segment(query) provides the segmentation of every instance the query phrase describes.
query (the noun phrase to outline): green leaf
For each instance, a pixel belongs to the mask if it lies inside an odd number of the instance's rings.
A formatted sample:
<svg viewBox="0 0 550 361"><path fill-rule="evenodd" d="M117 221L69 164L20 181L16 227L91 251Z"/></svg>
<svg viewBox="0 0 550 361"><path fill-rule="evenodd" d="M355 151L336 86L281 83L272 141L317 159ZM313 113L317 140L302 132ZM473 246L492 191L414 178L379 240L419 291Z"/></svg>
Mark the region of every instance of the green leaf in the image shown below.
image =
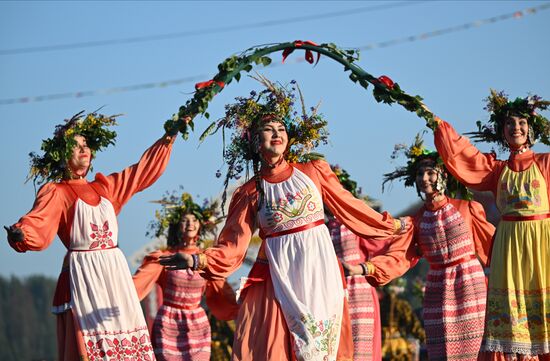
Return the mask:
<svg viewBox="0 0 550 361"><path fill-rule="evenodd" d="M216 131L214 130L216 126L216 122L213 122L208 126L204 132L200 135L199 140L201 142L208 136L215 133Z"/></svg>

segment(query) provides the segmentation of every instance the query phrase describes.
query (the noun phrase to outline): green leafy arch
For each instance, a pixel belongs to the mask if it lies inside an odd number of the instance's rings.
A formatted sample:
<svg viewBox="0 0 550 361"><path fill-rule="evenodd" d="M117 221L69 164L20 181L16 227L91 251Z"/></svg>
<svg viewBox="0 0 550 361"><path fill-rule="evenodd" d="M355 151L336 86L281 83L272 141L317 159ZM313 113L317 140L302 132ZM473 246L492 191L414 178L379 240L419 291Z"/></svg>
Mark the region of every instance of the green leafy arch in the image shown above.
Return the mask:
<svg viewBox="0 0 550 361"><path fill-rule="evenodd" d="M207 110L210 101L229 84L235 79L238 83L243 72L250 72L254 66L260 65L267 66L273 61L268 55L282 51L283 61L296 49L305 50L305 58L310 64L315 61L313 53L317 54L317 63L322 55L327 57L343 65L345 72L350 72L349 76L350 80L366 89L371 85L373 86L373 95L376 101L388 104L397 103L409 111L414 112L420 117L425 119L429 127L434 128L434 116L428 109L423 106L422 97L409 95L402 90L399 85L386 76L375 77L356 64L359 59L359 51L354 49L341 49L332 43L318 44L311 41L303 41L297 40L292 42L288 42L260 47L251 47L240 54L231 56L218 65L218 72L212 79L195 85L196 91L193 97L180 107L178 113L174 114L172 118L166 121L164 127L168 133L174 134L179 131L184 139L188 139L189 129L194 130L193 120L187 124L184 120L185 116L193 118L199 114L209 118Z"/></svg>

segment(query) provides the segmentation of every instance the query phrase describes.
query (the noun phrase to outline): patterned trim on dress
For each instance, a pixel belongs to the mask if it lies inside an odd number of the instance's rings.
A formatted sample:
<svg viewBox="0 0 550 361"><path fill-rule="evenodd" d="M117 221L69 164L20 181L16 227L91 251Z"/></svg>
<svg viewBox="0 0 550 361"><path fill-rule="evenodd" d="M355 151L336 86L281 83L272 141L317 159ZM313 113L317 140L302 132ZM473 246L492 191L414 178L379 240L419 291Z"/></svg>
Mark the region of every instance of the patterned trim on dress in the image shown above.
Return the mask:
<svg viewBox="0 0 550 361"><path fill-rule="evenodd" d="M128 336L121 339L114 337L104 337L95 342L91 340L87 341L85 345L88 356L90 361L100 360L102 361L106 359L113 360L125 360L130 359L134 361L153 361L155 357L152 357L153 350L148 333L136 336Z"/></svg>
<svg viewBox="0 0 550 361"><path fill-rule="evenodd" d="M511 291L507 289L490 289L491 301L487 303L486 322L489 327L484 338L484 349L494 352L515 353L533 355L550 353L550 336L545 328L550 321L550 314L541 314L540 309L550 309L550 288L535 290L519 290Z"/></svg>

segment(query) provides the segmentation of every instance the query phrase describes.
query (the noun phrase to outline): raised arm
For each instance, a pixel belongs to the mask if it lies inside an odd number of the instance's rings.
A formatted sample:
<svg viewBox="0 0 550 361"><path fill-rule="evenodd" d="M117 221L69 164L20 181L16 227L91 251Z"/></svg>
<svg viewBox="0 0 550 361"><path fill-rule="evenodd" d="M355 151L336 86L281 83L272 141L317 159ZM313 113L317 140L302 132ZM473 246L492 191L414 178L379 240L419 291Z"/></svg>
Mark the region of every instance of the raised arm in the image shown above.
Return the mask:
<svg viewBox="0 0 550 361"><path fill-rule="evenodd" d="M496 160L494 155L481 153L466 137L459 135L451 125L440 118L436 118L439 124L434 134L434 140L436 148L446 167L457 179L467 186L480 191L494 191L500 174L498 170L502 168L503 162Z"/></svg>
<svg viewBox="0 0 550 361"><path fill-rule="evenodd" d="M15 224L10 229L20 229L23 234L22 240L16 242L9 240L9 245L18 252L35 251L43 250L49 246L57 234L61 218L66 206L63 195L54 183L46 183L39 191L31 211L24 216Z"/></svg>
<svg viewBox="0 0 550 361"><path fill-rule="evenodd" d="M142 191L154 183L162 174L166 168L170 158L173 143L176 136L164 135L145 151L138 163L131 166L118 173L114 173L107 176L100 173L96 175L96 181L105 189L107 197L111 200L117 214L135 193Z"/></svg>
<svg viewBox="0 0 550 361"><path fill-rule="evenodd" d="M143 300L151 291L163 273L164 267L158 263L160 256L166 254L166 252L156 251L145 257L141 265L133 276L133 280L138 296L139 300Z"/></svg>
<svg viewBox="0 0 550 361"><path fill-rule="evenodd" d="M335 217L353 232L361 237L369 239L386 239L394 234L397 230L399 224L388 212L379 213L371 208L363 201L356 198L340 184L337 177L332 171L328 163L321 160L309 163L314 167L320 186L324 203Z"/></svg>

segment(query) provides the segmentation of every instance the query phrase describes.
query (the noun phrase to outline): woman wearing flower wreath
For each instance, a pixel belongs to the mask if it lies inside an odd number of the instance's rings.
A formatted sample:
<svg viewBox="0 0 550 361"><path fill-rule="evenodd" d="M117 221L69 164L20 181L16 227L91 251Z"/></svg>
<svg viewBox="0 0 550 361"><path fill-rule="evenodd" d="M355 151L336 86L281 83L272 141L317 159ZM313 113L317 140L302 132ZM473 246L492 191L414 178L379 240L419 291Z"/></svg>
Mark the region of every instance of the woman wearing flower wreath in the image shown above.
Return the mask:
<svg viewBox="0 0 550 361"><path fill-rule="evenodd" d="M435 144L448 170L463 183L469 187L482 191L493 191L501 217L497 229L491 255L491 268L488 287L488 304L481 360L550 360L550 153L534 153L530 147L538 140L550 146L550 122L544 117L536 113L537 109L546 110L550 103L535 95L510 101L504 93L491 90L486 109L491 113L488 125L483 126L478 122L479 131L471 134L479 140L496 143L510 150L510 157L505 161L497 160L495 154L483 154L464 137L459 135L450 124L436 117Z"/></svg>
<svg viewBox="0 0 550 361"><path fill-rule="evenodd" d="M388 247L391 237L385 242L373 242L356 235L325 209L328 220L327 224L337 256L341 262L345 272L348 295L348 299L354 349L354 361L381 360L381 329L380 308L377 290L367 282L367 276L363 273L349 275L349 270L363 263L372 257L384 251ZM344 188L350 192L357 198L362 199L370 206L376 209L373 205L369 204L370 199L361 196L361 192L355 181L351 179L349 173L337 165L331 165L331 168Z"/></svg>
<svg viewBox="0 0 550 361"><path fill-rule="evenodd" d="M31 154L31 176L38 184L48 182L40 188L32 209L15 224L7 228L9 245L19 252L38 251L46 249L57 235L68 249L58 281L53 303L53 313L57 315L58 353L59 360L94 360L127 356L137 360L153 360L154 356L144 318L126 260L118 246L118 225L116 216L134 194L150 186L163 172L169 160L175 136L166 134L144 153L139 162L119 172L106 176L99 172L91 183L86 178L96 152L115 142L116 133L107 128L115 124L115 116L108 117L95 113L85 115L81 112L57 127L53 137L42 142L43 155Z"/></svg>
<svg viewBox="0 0 550 361"><path fill-rule="evenodd" d="M397 146L392 158L404 150L408 160L407 165L385 175L385 182L397 179L404 179L406 186L416 186L419 197L424 200L424 204L413 218L413 226L407 234L395 237L386 254L374 257L369 261L356 268L355 272L367 273L369 281L376 285L384 284L401 275L416 264L420 257L424 257L430 265L426 278L423 306L423 316L426 335L426 345L429 360L476 360L482 340L486 305L486 281L483 268L486 264L494 231L494 227L487 221L483 207L478 202L453 198L447 195L468 195L468 191L455 179L449 175L437 153L425 149L420 135L417 135L414 145L407 149L404 145Z"/></svg>
<svg viewBox="0 0 550 361"><path fill-rule="evenodd" d="M202 206L195 203L189 193L183 193L180 198L173 196L162 200L163 210L156 214L157 222L151 225L156 237L167 234L167 248L155 251L147 256L133 278L140 299L144 298L157 283L162 288L162 305L159 309L153 325L152 340L157 360L184 360L195 361L200 360L209 361L211 352L211 332L208 318L200 303L205 293L207 305L216 318L224 320L234 319L238 311L235 294L223 278L216 280L207 281L191 270L166 270L159 262L159 257L179 252L194 255L200 252L201 237L210 234L214 236L216 225L221 219L217 209L218 203L206 203Z"/></svg>
<svg viewBox="0 0 550 361"><path fill-rule="evenodd" d="M247 162L252 160L254 177L235 191L229 206L227 221L218 238L217 244L194 257L180 253L160 261L169 267L199 269L205 278L226 277L237 269L243 262L251 236L257 226L263 240L257 259L241 289L240 306L233 350L233 360L352 360L353 354L349 324L343 324L344 306L344 288L341 273L328 231L324 223L323 203L353 231L365 237L386 238L406 225L386 214L379 214L344 190L326 162L319 160L305 161L313 148L326 140L325 121L314 109L312 115L307 115L302 101L303 116L293 112L294 95L291 90L274 84L262 77L260 81L266 86L266 90L246 98L237 98L238 103L226 106L226 116L217 123L217 129L234 129L230 144L224 153L228 164L227 185L230 178L238 178ZM205 133L212 133L213 126Z"/></svg>

